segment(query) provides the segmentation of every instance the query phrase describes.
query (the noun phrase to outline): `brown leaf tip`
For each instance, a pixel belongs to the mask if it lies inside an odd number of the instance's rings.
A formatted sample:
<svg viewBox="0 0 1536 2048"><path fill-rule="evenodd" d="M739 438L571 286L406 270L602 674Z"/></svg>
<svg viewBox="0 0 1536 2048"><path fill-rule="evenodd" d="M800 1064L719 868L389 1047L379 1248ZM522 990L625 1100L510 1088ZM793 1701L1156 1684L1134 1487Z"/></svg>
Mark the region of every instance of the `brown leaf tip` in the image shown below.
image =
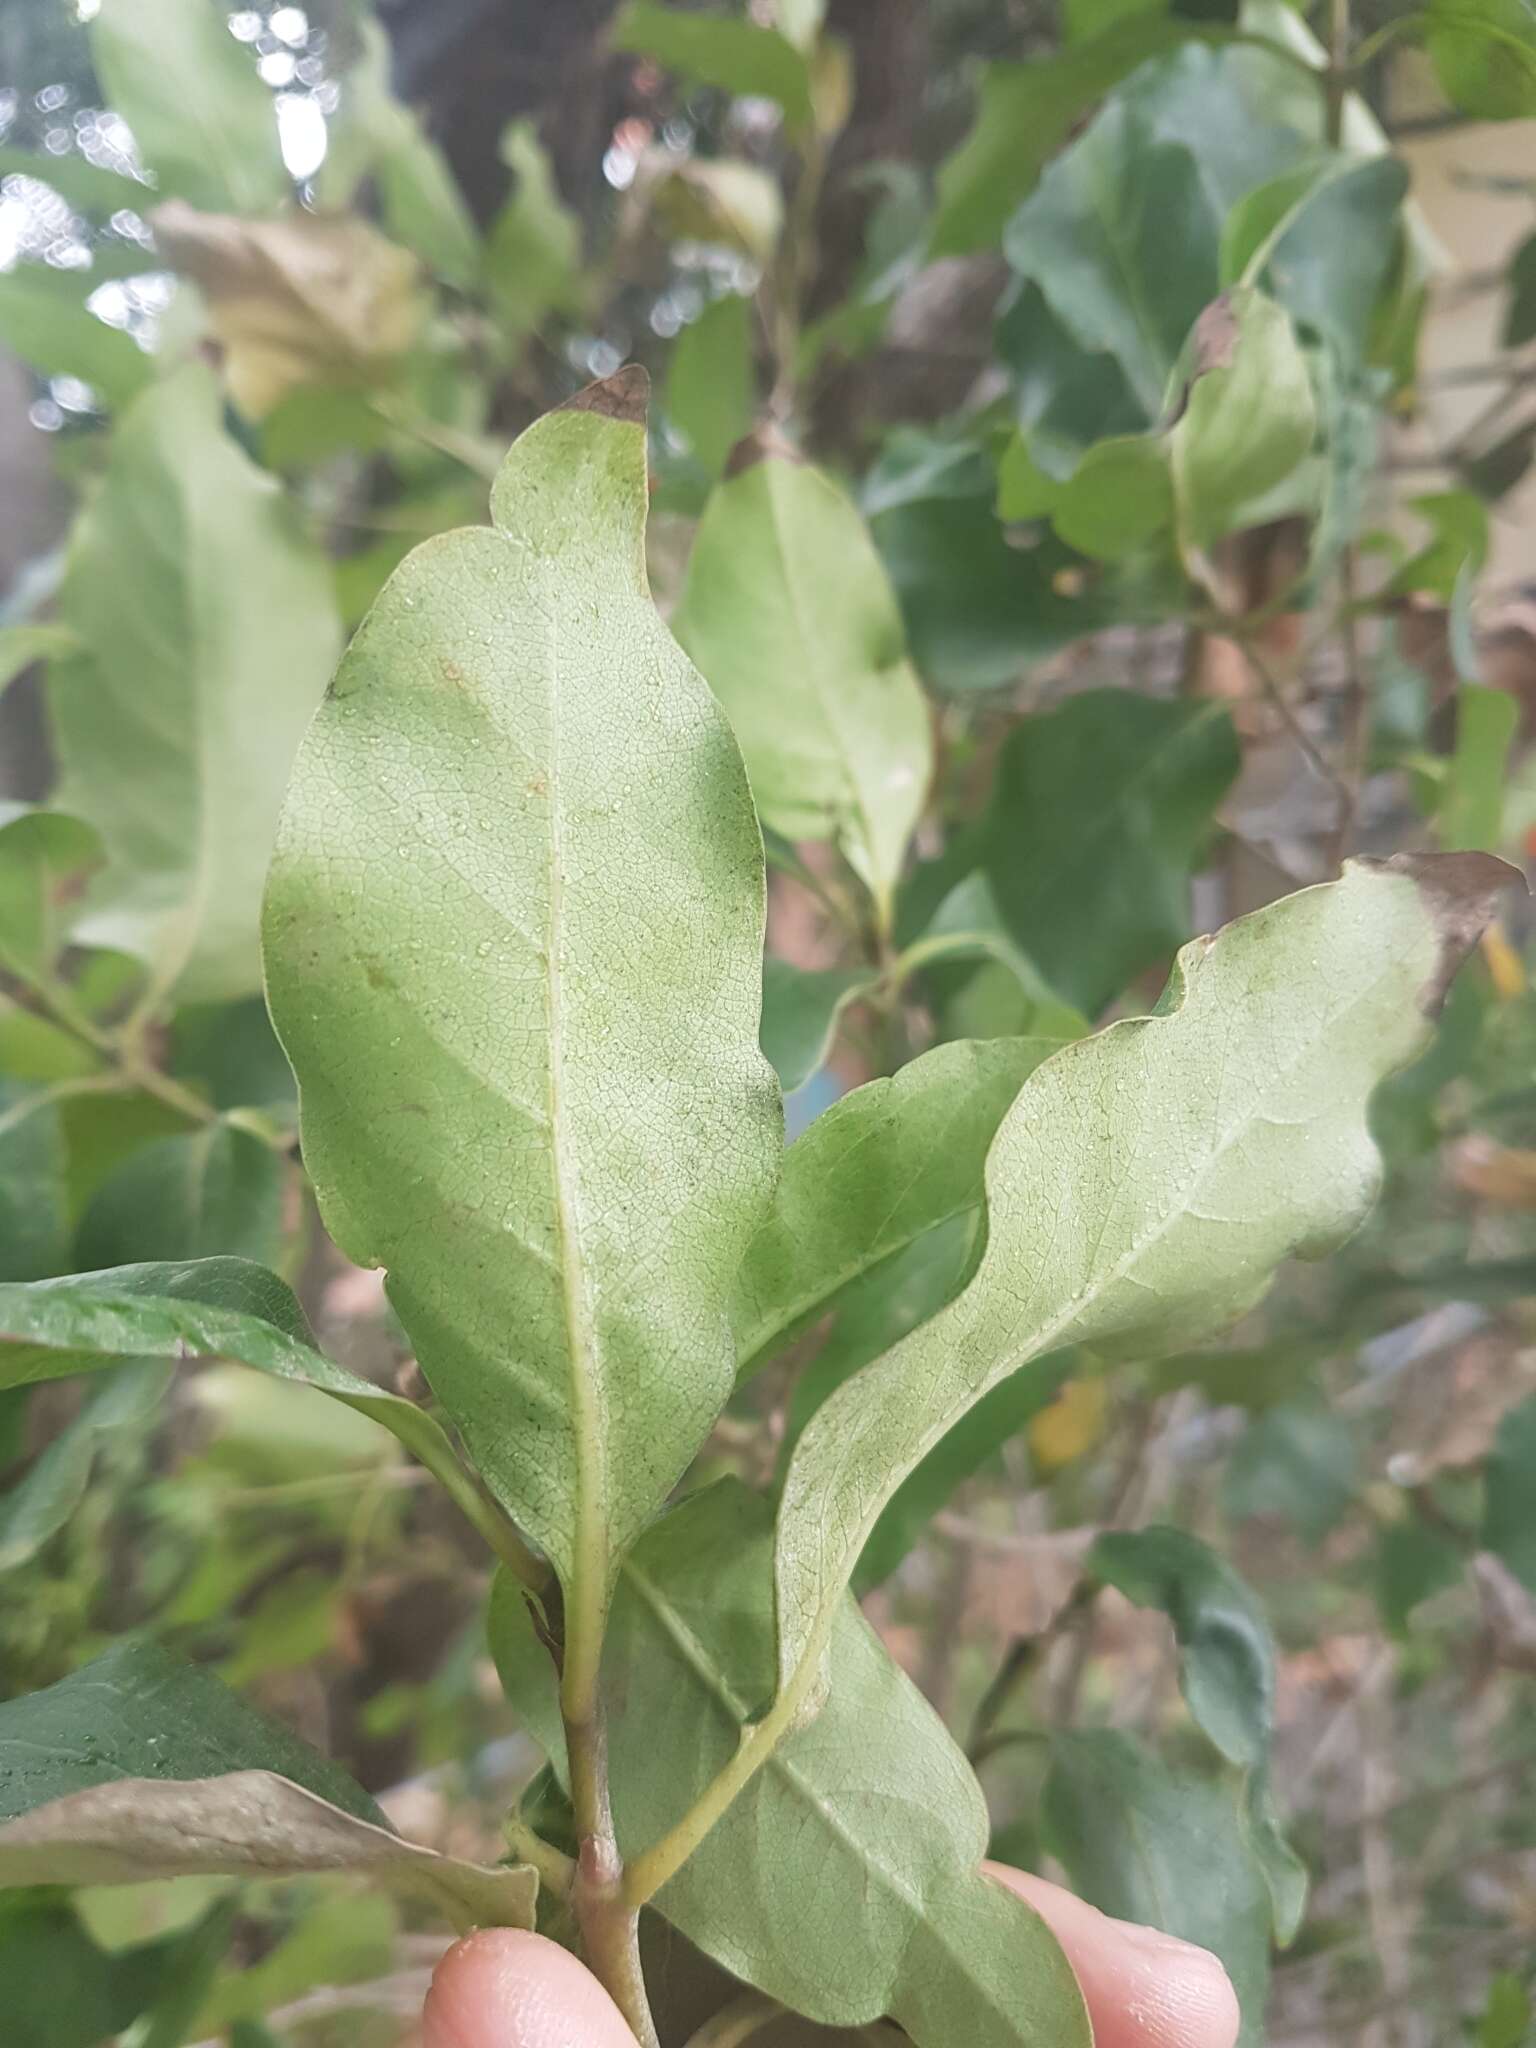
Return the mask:
<svg viewBox="0 0 1536 2048"><path fill-rule="evenodd" d="M1528 894L1525 878L1516 867L1480 850L1442 853L1400 853L1385 859L1362 857L1352 864L1373 871L1407 875L1417 886L1440 938L1440 954L1436 970L1418 996L1426 1015L1437 1015L1454 975L1490 924L1498 898L1505 890L1516 887Z"/></svg>
<svg viewBox="0 0 1536 2048"><path fill-rule="evenodd" d="M803 465L805 458L799 449L772 422L763 422L735 444L727 458L724 473L727 478L732 478L765 461L776 460Z"/></svg>
<svg viewBox="0 0 1536 2048"><path fill-rule="evenodd" d="M624 366L610 377L590 383L564 402L557 410L591 413L626 424L644 426L647 416L650 388L649 374L641 364L633 363Z"/></svg>

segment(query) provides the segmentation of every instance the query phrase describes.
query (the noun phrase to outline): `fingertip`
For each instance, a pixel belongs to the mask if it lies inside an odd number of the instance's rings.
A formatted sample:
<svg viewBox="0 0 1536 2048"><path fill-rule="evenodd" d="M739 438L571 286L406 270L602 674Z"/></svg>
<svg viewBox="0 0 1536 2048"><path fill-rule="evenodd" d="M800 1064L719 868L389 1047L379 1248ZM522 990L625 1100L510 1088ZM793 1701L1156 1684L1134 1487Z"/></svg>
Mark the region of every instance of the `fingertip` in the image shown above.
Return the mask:
<svg viewBox="0 0 1536 2048"><path fill-rule="evenodd" d="M1234 2048L1241 2029L1241 2013L1233 1986L1220 1960L1206 1949L1158 1931L1113 1919L1062 1888L1037 1877L990 1863L987 1871L1039 1913L1060 1943L1079 1980L1094 2028L1095 2048Z"/></svg>
<svg viewBox="0 0 1536 2048"><path fill-rule="evenodd" d="M482 1930L455 1945L437 1966L424 2008L423 2048L634 2048L634 2039L612 1999L585 1967L557 1944L538 1934L496 1927Z"/></svg>

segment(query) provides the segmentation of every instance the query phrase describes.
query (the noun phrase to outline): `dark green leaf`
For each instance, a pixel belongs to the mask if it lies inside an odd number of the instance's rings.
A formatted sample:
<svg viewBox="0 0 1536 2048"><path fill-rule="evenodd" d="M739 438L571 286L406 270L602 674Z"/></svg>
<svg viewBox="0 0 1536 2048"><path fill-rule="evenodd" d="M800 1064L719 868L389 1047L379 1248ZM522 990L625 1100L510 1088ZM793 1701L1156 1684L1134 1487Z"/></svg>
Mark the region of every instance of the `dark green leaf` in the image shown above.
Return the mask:
<svg viewBox="0 0 1536 2048"><path fill-rule="evenodd" d="M1272 1409L1253 1421L1235 1446L1223 1478L1223 1497L1228 1513L1238 1517L1277 1516L1292 1523L1307 1542L1317 1545L1347 1511L1353 1498L1356 1464L1355 1449L1348 1421L1333 1411L1303 1403L1288 1403Z"/></svg>
<svg viewBox="0 0 1536 2048"><path fill-rule="evenodd" d="M1190 936L1189 875L1212 829L1212 811L1236 776L1240 757L1229 717L1221 707L1189 701L1157 701L1128 690L1092 690L1020 722L1001 752L992 802L983 829L981 859L1006 929L1050 985L1090 1017L1140 973Z"/></svg>
<svg viewBox="0 0 1536 2048"><path fill-rule="evenodd" d="M100 843L93 829L65 813L0 800L0 965L29 983L50 977L64 942L67 920L61 916L66 895L100 859Z"/></svg>
<svg viewBox="0 0 1536 2048"><path fill-rule="evenodd" d="M7 2048L93 2048L131 2026L175 1976L182 1946L178 1939L146 1943L116 1953L97 1945L67 1902L54 1893L0 1894L0 1982L4 1988Z"/></svg>
<svg viewBox="0 0 1536 2048"><path fill-rule="evenodd" d="M138 1151L102 1184L84 1213L76 1240L77 1264L91 1270L164 1260L194 1260L226 1253L264 1265L275 1263L282 1243L285 1170L282 1156L249 1132L219 1120L190 1133L161 1139Z"/></svg>
<svg viewBox="0 0 1536 2048"><path fill-rule="evenodd" d="M1054 1736L1042 1818L1047 1848L1064 1866L1075 1889L1111 1916L1159 1928L1219 1955L1238 1994L1244 2022L1239 2048L1260 2048L1269 1970L1269 1901L1228 1787L1200 1774L1173 1771L1131 1738L1105 1729Z"/></svg>
<svg viewBox="0 0 1536 2048"><path fill-rule="evenodd" d="M513 121L502 134L500 148L502 159L514 173L514 189L488 232L485 254L486 283L506 334L519 341L540 329L553 311L575 311L581 303L581 231L579 219L564 205L553 177L552 168L531 120Z"/></svg>
<svg viewBox="0 0 1536 2048"><path fill-rule="evenodd" d="M800 1088L824 1063L834 1041L842 1011L875 984L877 977L871 970L853 969L810 970L798 968L774 955L765 956L763 967L763 1001L760 1036L762 1051L775 1070L786 1094Z"/></svg>
<svg viewBox="0 0 1536 2048"><path fill-rule="evenodd" d="M1378 1535L1373 1565L1375 1595L1384 1625L1393 1635L1406 1636L1412 1613L1420 1604L1461 1581L1465 1560L1461 1549L1443 1533L1416 1519L1384 1526Z"/></svg>
<svg viewBox="0 0 1536 2048"><path fill-rule="evenodd" d="M1536 234L1532 234L1517 250L1508 265L1506 280L1509 297L1502 340L1505 348L1519 348L1536 338Z"/></svg>
<svg viewBox="0 0 1536 2048"><path fill-rule="evenodd" d="M1479 848L1494 851L1502 844L1505 768L1520 718L1520 707L1512 693L1463 679L1456 695L1456 738L1437 819L1440 844L1449 850Z"/></svg>
<svg viewBox="0 0 1536 2048"><path fill-rule="evenodd" d="M1423 21L1427 49L1445 95L1464 112L1484 120L1516 119L1536 114L1536 4L1531 0L1430 0Z"/></svg>
<svg viewBox="0 0 1536 2048"><path fill-rule="evenodd" d="M1527 1588L1536 1594L1536 1396L1512 1408L1503 1418L1486 1465L1486 1491L1482 1543L1502 1560Z"/></svg>
<svg viewBox="0 0 1536 2048"><path fill-rule="evenodd" d="M156 1410L174 1369L168 1362L155 1361L117 1368L77 1415L39 1454L23 1478L0 1499L0 1572L30 1560L70 1520L104 1455L114 1450L122 1440L143 1434Z"/></svg>
<svg viewBox="0 0 1536 2048"><path fill-rule="evenodd" d="M25 1089L0 1080L0 1281L31 1281L57 1273L67 1261L69 1226L66 1148L62 1121L52 1089Z"/></svg>

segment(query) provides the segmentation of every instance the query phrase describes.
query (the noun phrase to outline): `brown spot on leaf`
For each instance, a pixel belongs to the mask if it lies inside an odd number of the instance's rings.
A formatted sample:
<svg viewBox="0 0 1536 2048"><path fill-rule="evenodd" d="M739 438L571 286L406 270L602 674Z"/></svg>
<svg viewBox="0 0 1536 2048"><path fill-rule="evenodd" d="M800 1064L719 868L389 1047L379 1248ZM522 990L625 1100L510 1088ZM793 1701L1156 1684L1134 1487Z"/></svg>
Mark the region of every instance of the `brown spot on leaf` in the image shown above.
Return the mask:
<svg viewBox="0 0 1536 2048"><path fill-rule="evenodd" d="M734 477L767 460L776 460L799 464L804 463L805 457L774 424L765 422L754 429L735 444L728 457L724 473L727 478Z"/></svg>
<svg viewBox="0 0 1536 2048"><path fill-rule="evenodd" d="M647 413L650 387L648 372L642 365L632 363L624 366L611 377L590 383L556 409L591 413L627 424L644 425Z"/></svg>
<svg viewBox="0 0 1536 2048"><path fill-rule="evenodd" d="M1437 1015L1453 977L1490 922L1499 896L1511 887L1526 888L1524 877L1513 866L1483 851L1437 853L1400 853L1385 859L1361 857L1353 864L1379 872L1405 874L1417 885L1440 937L1440 955L1434 975L1419 993L1420 1006L1428 1016Z"/></svg>

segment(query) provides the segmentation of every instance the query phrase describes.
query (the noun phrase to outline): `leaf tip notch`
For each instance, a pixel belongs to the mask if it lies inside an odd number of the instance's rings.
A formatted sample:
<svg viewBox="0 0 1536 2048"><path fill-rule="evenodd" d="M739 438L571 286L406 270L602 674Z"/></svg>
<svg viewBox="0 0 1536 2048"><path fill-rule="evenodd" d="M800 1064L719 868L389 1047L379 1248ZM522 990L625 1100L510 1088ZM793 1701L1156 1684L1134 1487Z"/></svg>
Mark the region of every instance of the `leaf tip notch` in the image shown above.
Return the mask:
<svg viewBox="0 0 1536 2048"><path fill-rule="evenodd" d="M587 412L625 424L644 426L647 420L650 391L650 379L647 370L637 362L625 365L611 376L588 384L555 409L564 412Z"/></svg>
<svg viewBox="0 0 1536 2048"><path fill-rule="evenodd" d="M1478 850L1434 853L1403 852L1384 859L1364 855L1345 865L1370 872L1404 875L1416 885L1440 943L1435 970L1418 994L1419 1006L1428 1018L1438 1015L1455 974L1481 938L1504 891L1518 887L1524 893L1530 893L1521 871L1495 856Z"/></svg>

